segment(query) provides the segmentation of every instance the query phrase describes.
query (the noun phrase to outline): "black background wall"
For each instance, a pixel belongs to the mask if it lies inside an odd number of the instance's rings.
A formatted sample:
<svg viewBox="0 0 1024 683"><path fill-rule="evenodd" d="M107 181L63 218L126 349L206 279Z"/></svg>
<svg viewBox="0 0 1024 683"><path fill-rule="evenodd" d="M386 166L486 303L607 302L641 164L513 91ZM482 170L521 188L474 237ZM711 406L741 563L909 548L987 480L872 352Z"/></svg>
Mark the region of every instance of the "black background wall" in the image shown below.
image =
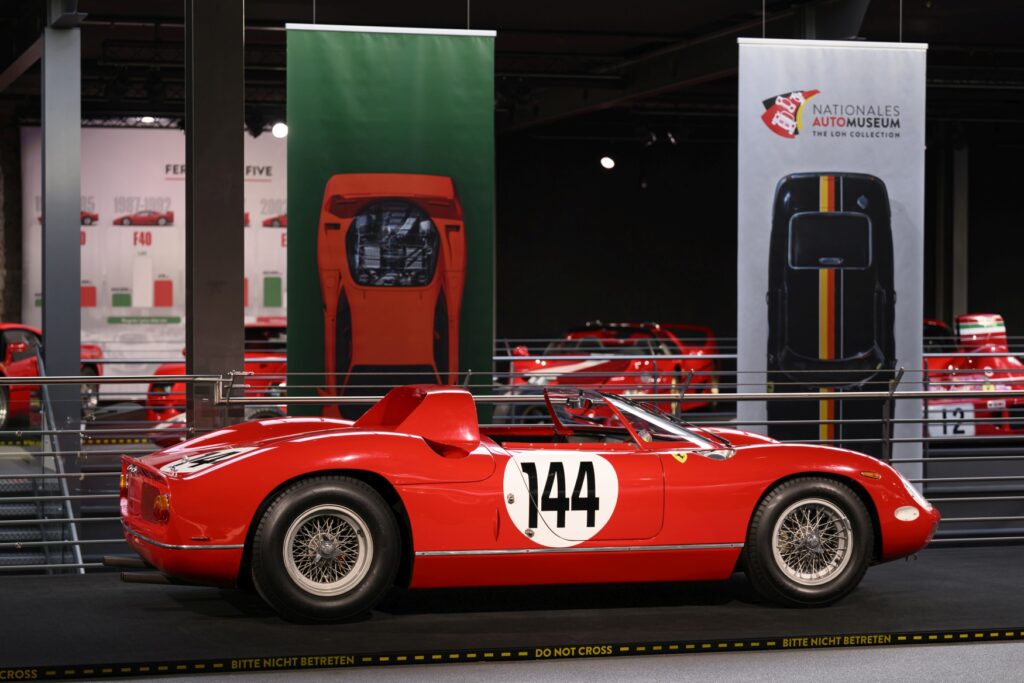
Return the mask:
<svg viewBox="0 0 1024 683"><path fill-rule="evenodd" d="M672 322L710 325L718 335L735 336L736 258L736 140L653 145L517 138L498 141L497 332L498 337L550 337L587 320ZM598 161L607 154L615 158L617 167L607 172Z"/></svg>

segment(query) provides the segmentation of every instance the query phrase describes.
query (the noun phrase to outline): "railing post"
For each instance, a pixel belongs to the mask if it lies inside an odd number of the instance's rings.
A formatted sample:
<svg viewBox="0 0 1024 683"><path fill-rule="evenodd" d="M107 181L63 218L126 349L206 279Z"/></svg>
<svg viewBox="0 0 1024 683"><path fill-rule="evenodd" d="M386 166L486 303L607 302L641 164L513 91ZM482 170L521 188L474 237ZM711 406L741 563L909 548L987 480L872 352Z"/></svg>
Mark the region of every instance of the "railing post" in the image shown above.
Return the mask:
<svg viewBox="0 0 1024 683"><path fill-rule="evenodd" d="M894 410L894 397L895 391L901 380L904 374L904 368L901 367L894 378L889 381L888 397L885 401L883 416L883 460L887 462L891 460L892 456L892 433L893 427L892 423Z"/></svg>

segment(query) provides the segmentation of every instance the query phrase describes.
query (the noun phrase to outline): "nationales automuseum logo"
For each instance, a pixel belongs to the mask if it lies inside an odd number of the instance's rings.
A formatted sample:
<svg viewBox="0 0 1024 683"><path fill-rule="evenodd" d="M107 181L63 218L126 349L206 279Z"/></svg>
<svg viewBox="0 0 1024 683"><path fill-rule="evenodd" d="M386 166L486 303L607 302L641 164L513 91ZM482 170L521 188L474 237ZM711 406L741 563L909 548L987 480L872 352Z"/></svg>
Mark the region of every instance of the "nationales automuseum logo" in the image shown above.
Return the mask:
<svg viewBox="0 0 1024 683"><path fill-rule="evenodd" d="M763 101L765 110L761 118L771 131L785 138L795 138L800 132L802 125L802 109L809 99L819 94L820 90L808 90L804 91L794 91L777 95Z"/></svg>
<svg viewBox="0 0 1024 683"><path fill-rule="evenodd" d="M901 105L888 103L872 103L824 102L821 98L809 104L811 98L822 93L818 90L804 90L785 93L763 100L765 111L761 117L768 128L781 137L793 139L803 131L807 122L812 136L817 137L869 139L895 139L901 137Z"/></svg>

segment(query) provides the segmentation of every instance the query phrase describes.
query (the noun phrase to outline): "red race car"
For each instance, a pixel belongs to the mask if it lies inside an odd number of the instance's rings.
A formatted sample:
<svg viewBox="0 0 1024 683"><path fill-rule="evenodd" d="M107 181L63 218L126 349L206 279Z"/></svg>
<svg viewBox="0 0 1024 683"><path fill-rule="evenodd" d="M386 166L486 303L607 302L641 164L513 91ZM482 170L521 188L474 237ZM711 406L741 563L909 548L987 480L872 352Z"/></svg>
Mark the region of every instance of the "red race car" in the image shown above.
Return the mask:
<svg viewBox="0 0 1024 683"><path fill-rule="evenodd" d="M245 371L254 373L244 379L247 386L246 397L278 396L284 394L285 376L287 372L287 326L282 322L247 324L245 328ZM156 428L160 431L154 439L161 446L181 439L173 438L169 442L167 434L177 434L183 425L176 421L170 425L166 424L185 410L186 384L156 381L148 386L146 405L148 421L163 423ZM251 419L284 416L284 411L278 406L247 407L246 418ZM157 368L155 375L184 375L186 365L182 363L165 363Z"/></svg>
<svg viewBox="0 0 1024 683"><path fill-rule="evenodd" d="M1024 390L1024 363L1010 353L1004 321L999 314L965 314L956 318L956 335L941 321L926 320L924 329L925 351L940 354L947 352L978 355L927 356L925 361L929 391L936 392L936 398L928 398L927 407L929 421L927 429L929 437L946 438L971 437L977 435L1024 434L1024 400L1013 398L942 399L941 392L953 390L996 391Z"/></svg>
<svg viewBox="0 0 1024 683"><path fill-rule="evenodd" d="M80 220L81 224L86 226L91 225L99 221L99 217L98 213L86 211L80 211Z"/></svg>
<svg viewBox="0 0 1024 683"><path fill-rule="evenodd" d="M0 376L17 377L36 377L40 375L37 351L42 344L41 329L16 323L0 323L0 342L3 352L0 367ZM39 400L39 385L11 385L0 388L0 429L4 428L12 419L23 420L30 417L35 403ZM80 372L83 376L94 377L102 374L102 364L88 362L104 358L101 348L93 344L82 344L80 353L82 361ZM83 408L87 411L94 409L98 402L98 384L84 382L81 386Z"/></svg>
<svg viewBox="0 0 1024 683"><path fill-rule="evenodd" d="M705 326L649 323L614 323L588 322L585 326L569 331L564 339L550 343L539 358L516 360L510 363L512 393L530 393L531 387L568 386L592 388L613 393L672 392L686 388L687 393L707 395L707 401L677 401L658 406L675 413L707 407L718 393L716 344L712 330ZM497 408L495 415L499 421L532 420L548 412L537 405L506 405ZM519 346L513 349L513 356L530 356L529 349Z"/></svg>
<svg viewBox="0 0 1024 683"><path fill-rule="evenodd" d="M461 387L416 385L394 389L353 424L324 418L272 419L236 425L150 455L123 457L120 505L126 541L146 562L179 581L228 587L252 581L263 598L287 619L323 621L351 618L367 611L396 583L414 588L726 579L742 568L756 589L774 601L795 606L828 605L854 590L870 564L914 554L930 541L940 515L895 469L869 456L831 447L779 443L763 436L724 428L698 429L652 407L616 395L591 391L544 395L553 425L479 427L473 396ZM586 414L600 404L618 418L615 426L559 418L555 402L570 416Z"/></svg>
<svg viewBox="0 0 1024 683"><path fill-rule="evenodd" d="M264 219L262 222L262 227L288 227L287 214L281 214Z"/></svg>
<svg viewBox="0 0 1024 683"><path fill-rule="evenodd" d="M466 240L461 206L451 177L405 174L344 174L333 176L326 185L318 232L318 261L324 307L325 378L341 395L350 384L350 373L361 373L360 382L371 384L401 385L403 376L440 383L454 383L458 373L459 321L466 263Z"/></svg>
<svg viewBox="0 0 1024 683"><path fill-rule="evenodd" d="M121 216L114 219L113 223L116 225L153 225L162 226L173 225L174 219L174 211L161 212L149 210L143 210L133 214Z"/></svg>

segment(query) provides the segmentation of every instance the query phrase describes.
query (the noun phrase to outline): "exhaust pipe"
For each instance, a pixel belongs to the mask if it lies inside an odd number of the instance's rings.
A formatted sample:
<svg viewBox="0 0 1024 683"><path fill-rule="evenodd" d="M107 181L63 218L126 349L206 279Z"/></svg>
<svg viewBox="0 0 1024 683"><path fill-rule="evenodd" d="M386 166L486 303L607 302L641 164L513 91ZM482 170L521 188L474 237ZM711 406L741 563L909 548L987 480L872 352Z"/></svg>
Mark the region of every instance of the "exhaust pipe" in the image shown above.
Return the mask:
<svg viewBox="0 0 1024 683"><path fill-rule="evenodd" d="M126 569L152 569L154 568L139 557L115 556L104 556L101 563L106 567Z"/></svg>

